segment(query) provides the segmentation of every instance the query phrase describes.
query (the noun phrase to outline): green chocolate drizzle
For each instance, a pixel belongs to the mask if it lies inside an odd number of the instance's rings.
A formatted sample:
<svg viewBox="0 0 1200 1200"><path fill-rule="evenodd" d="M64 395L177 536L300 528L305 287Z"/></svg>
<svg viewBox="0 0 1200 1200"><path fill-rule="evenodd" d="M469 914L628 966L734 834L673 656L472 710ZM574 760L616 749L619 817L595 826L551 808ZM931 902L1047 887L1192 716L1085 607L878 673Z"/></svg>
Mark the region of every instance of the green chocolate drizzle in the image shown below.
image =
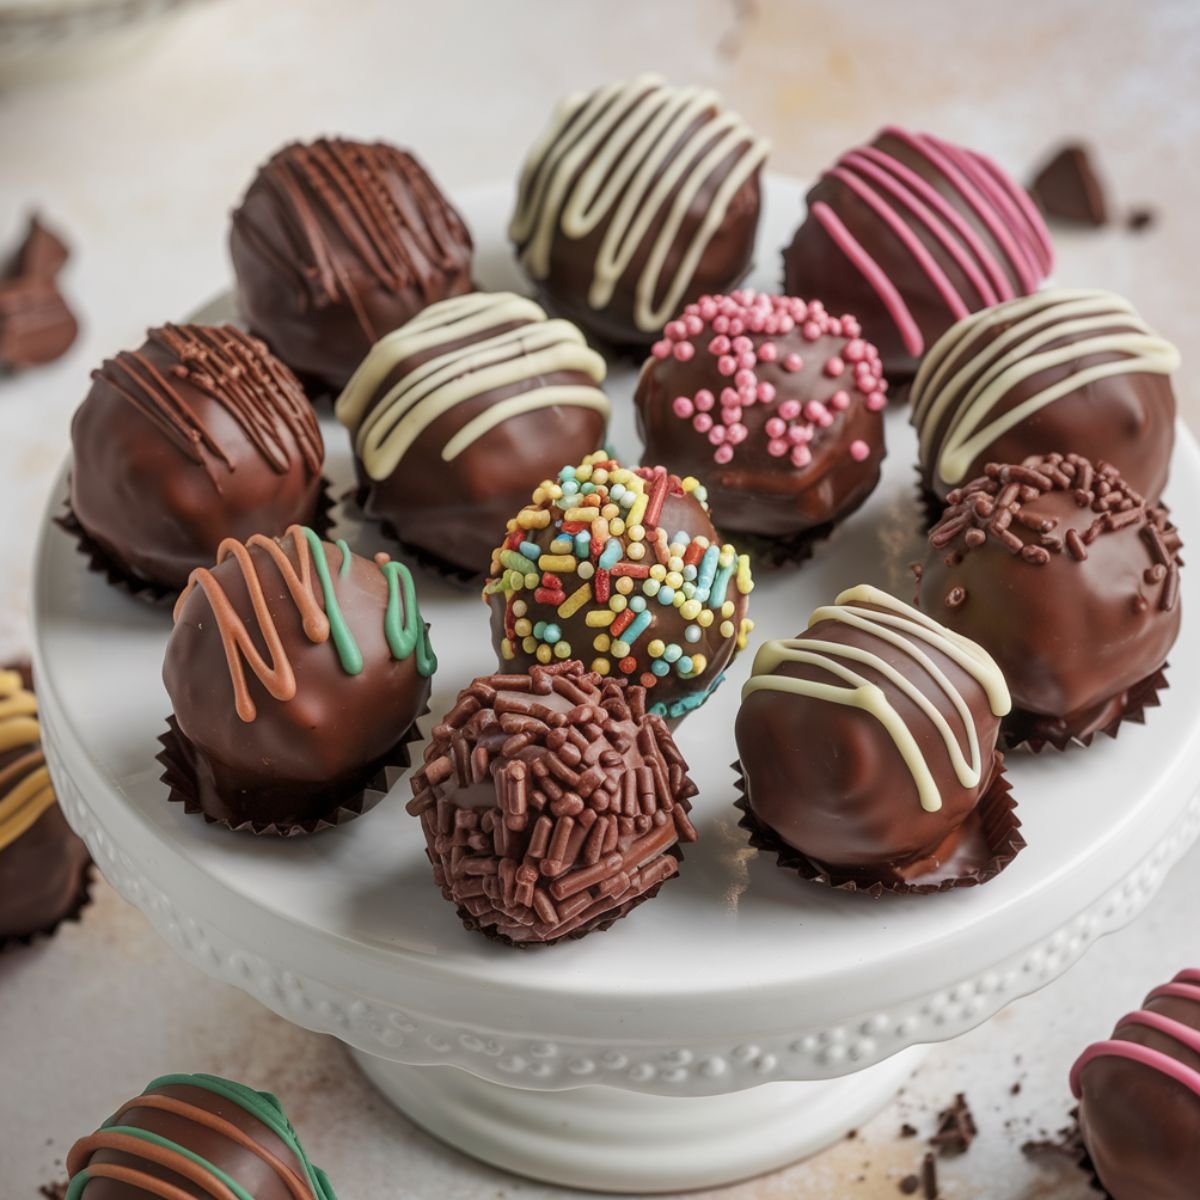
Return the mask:
<svg viewBox="0 0 1200 1200"><path fill-rule="evenodd" d="M356 675L361 673L364 665L362 655L342 614L336 598L333 582L321 540L311 528L301 527L311 550L315 569L322 588L325 609L330 628L330 633L343 668L347 674ZM348 547L343 550L343 575L345 564L349 563ZM340 542L338 547L345 547L345 542Z"/></svg>
<svg viewBox="0 0 1200 1200"><path fill-rule="evenodd" d="M437 660L432 648L427 629L419 611L412 574L402 563L387 561L379 565L388 582L389 596L385 619L385 635L394 658L404 660L415 652L418 672L424 677L431 677L437 669ZM401 604L401 590L404 598Z"/></svg>

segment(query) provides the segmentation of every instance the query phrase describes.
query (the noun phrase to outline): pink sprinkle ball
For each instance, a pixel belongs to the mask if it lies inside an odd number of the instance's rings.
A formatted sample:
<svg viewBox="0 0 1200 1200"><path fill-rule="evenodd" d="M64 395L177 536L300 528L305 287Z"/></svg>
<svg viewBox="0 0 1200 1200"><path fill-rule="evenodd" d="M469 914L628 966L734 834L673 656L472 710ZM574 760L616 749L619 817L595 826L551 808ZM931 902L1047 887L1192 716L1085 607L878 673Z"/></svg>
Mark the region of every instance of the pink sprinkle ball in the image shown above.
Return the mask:
<svg viewBox="0 0 1200 1200"><path fill-rule="evenodd" d="M651 347L651 357L658 362L704 360L705 368L729 382L718 389L700 388L693 396L677 395L671 402L672 412L712 444L714 461L723 465L733 461L736 447L752 436L743 413L765 408L760 428L770 456L788 460L795 469L812 463L811 443L858 403L873 413L885 408L887 387L878 350L862 338L861 323L851 315L831 315L820 301L762 293L744 287L725 295L707 295L686 306ZM805 358L799 352L782 350L776 339L797 333L807 343L828 339L819 377L789 380L805 367ZM847 452L860 463L872 455L868 443L857 438ZM845 382L828 394L820 379L840 380Z"/></svg>

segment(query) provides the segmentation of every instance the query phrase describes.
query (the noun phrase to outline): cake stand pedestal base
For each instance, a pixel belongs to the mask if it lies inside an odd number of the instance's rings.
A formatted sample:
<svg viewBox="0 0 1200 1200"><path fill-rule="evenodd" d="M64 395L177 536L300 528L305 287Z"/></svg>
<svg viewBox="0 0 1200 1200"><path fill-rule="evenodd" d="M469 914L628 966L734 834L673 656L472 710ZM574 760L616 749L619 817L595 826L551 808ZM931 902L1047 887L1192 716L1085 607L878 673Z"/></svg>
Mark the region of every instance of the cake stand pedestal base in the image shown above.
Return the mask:
<svg viewBox="0 0 1200 1200"><path fill-rule="evenodd" d="M926 1047L913 1047L877 1065L840 1079L817 1082L777 1082L725 1095L702 1097L660 1097L596 1086L557 1091L534 1091L494 1084L452 1067L410 1067L351 1049L351 1053L368 1078L413 1122L463 1153L518 1174L569 1187L638 1194L721 1186L788 1165L835 1143L890 1102L925 1055Z"/></svg>

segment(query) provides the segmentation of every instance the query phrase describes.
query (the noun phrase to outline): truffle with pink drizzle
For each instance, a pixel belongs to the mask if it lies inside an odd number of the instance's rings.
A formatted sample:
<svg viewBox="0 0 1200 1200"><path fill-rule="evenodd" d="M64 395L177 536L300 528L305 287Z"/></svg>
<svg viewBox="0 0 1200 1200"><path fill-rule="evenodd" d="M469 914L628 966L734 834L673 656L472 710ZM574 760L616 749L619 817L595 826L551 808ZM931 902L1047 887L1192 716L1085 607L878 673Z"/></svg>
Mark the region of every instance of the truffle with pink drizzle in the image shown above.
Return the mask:
<svg viewBox="0 0 1200 1200"><path fill-rule="evenodd" d="M980 309L1034 292L1053 267L1053 249L1046 226L1028 194L989 158L934 136L888 126L869 145L849 150L824 174L807 195L808 213L784 254L785 290L800 295L820 295L828 306L857 313L869 338L879 347L886 371L897 381L912 375L924 351L953 323Z"/></svg>
<svg viewBox="0 0 1200 1200"><path fill-rule="evenodd" d="M1119 1020L1110 1039L1089 1046L1072 1068L1069 1082L1079 1103L1080 1130L1095 1172L1112 1200L1194 1200L1200 1168L1200 969L1188 969L1150 993L1141 1009Z"/></svg>
<svg viewBox="0 0 1200 1200"><path fill-rule="evenodd" d="M856 317L831 315L820 302L741 289L725 296L703 296L667 325L643 367L636 394L638 421L649 461L660 461L680 476L695 475L705 480L715 523L721 530L809 541L857 508L877 485L885 451L882 415L888 387L875 346L865 340Z"/></svg>

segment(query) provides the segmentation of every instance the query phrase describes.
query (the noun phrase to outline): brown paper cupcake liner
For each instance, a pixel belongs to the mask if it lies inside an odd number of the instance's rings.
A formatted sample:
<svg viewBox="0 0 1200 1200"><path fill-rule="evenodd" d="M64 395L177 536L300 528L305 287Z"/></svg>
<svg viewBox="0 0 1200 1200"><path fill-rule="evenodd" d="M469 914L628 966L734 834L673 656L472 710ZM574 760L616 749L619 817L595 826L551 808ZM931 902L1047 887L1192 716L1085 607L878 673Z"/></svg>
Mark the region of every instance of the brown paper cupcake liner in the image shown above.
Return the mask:
<svg viewBox="0 0 1200 1200"><path fill-rule="evenodd" d="M76 550L86 558L89 571L103 575L109 585L151 606L166 607L175 603L181 590L154 583L134 574L113 559L86 531L67 502L64 513L54 519L55 523L76 541ZM315 511L309 523L318 536L325 539L334 527L332 511L335 506L329 479L323 477Z"/></svg>
<svg viewBox="0 0 1200 1200"><path fill-rule="evenodd" d="M407 542L400 536L393 523L385 518L368 515L365 505L370 488L364 485L347 492L344 500L354 503L356 510L355 516L364 524L375 526L389 540L399 547L406 560L416 564L421 570L439 578L459 591L470 592L480 588L487 576L487 571L471 572Z"/></svg>
<svg viewBox="0 0 1200 1200"><path fill-rule="evenodd" d="M229 819L211 815L204 806L204 799L197 781L197 751L179 729L173 713L167 719L167 731L158 738L163 748L155 759L165 768L159 780L168 786L168 802L182 803L186 814L202 816L206 823L220 826L235 832L271 837L291 837L316 833L342 825L370 811L387 795L394 783L411 765L410 745L423 737L417 723L431 712L427 704L400 740L380 759L364 768L360 778L341 795L329 796L329 809L317 818L289 823L246 820L235 823Z"/></svg>
<svg viewBox="0 0 1200 1200"><path fill-rule="evenodd" d="M95 865L89 860L85 864L82 872L79 890L75 899L64 914L41 928L19 935L0 936L0 954L7 948L18 946L27 947L40 940L53 938L65 923L77 923L81 920L84 909L91 903L95 871Z"/></svg>
<svg viewBox="0 0 1200 1200"><path fill-rule="evenodd" d="M456 912L460 920L468 931L480 933L489 940L519 951L535 951L566 942L579 940L590 935L606 932L641 905L655 898L661 888L672 880L673 876L660 881L644 892L601 915L592 923L555 938L544 941L517 941L497 932L494 927L482 924L464 907L456 905ZM677 844L664 851L682 864L684 856L681 846Z"/></svg>
<svg viewBox="0 0 1200 1200"><path fill-rule="evenodd" d="M738 825L748 832L751 846L776 856L779 867L814 883L845 892L860 892L878 899L885 894L929 894L985 884L1003 871L1026 846L1004 767L1004 756L997 751L994 755L995 768L992 783L963 825L959 844L950 860L929 877L905 881L865 879L861 874L852 876L812 859L788 845L754 816L745 795L745 778L739 761L732 764L737 776L736 786L740 794L733 804L742 814ZM958 866L958 874L945 874Z"/></svg>
<svg viewBox="0 0 1200 1200"><path fill-rule="evenodd" d="M1024 747L1037 754L1048 747L1058 751L1074 748L1082 749L1091 745L1095 737L1102 734L1115 739L1123 723L1145 724L1147 709L1161 706L1160 692L1170 687L1166 675L1169 662L1128 689L1122 709L1105 724L1093 729L1072 728L1061 719L1015 709L1002 722L1001 739L1006 751Z"/></svg>

